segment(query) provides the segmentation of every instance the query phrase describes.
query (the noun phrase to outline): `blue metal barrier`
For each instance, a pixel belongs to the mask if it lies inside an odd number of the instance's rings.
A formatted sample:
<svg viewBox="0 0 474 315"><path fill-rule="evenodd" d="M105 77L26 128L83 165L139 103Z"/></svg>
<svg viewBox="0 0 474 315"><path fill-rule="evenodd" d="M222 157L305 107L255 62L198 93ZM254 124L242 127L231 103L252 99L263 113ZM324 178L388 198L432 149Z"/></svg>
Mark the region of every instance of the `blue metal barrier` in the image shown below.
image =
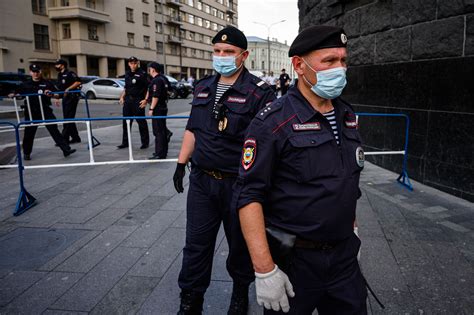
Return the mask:
<svg viewBox="0 0 474 315"><path fill-rule="evenodd" d="M356 115L361 116L385 117L404 117L406 122L405 127L405 137L404 150L402 170L401 173L397 179L397 182L411 191L413 191L413 187L409 178L407 171L408 149L409 134L410 120L409 116L405 114L397 114L375 113L367 113L364 112L360 113L356 113Z"/></svg>

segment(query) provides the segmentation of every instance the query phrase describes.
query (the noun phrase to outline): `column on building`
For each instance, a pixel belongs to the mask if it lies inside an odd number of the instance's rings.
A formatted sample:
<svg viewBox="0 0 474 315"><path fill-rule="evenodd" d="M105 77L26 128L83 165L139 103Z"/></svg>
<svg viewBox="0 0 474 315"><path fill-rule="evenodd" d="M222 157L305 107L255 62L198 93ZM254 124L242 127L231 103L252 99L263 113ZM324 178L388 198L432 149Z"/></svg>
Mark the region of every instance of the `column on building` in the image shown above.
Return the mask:
<svg viewBox="0 0 474 315"><path fill-rule="evenodd" d="M99 76L102 77L108 77L108 58L106 57L100 57L99 60Z"/></svg>
<svg viewBox="0 0 474 315"><path fill-rule="evenodd" d="M80 76L86 76L88 75L87 70L87 59L86 55L76 55L77 71L77 75Z"/></svg>
<svg viewBox="0 0 474 315"><path fill-rule="evenodd" d="M125 74L125 60L122 58L120 58L116 60L117 76L121 76Z"/></svg>

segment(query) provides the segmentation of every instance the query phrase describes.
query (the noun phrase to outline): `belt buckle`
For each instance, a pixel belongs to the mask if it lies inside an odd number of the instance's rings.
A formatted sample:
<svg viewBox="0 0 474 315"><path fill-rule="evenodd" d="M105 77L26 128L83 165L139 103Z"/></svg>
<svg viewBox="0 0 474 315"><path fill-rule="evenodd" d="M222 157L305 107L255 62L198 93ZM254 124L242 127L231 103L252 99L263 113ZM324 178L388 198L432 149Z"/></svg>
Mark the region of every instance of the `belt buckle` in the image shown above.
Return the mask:
<svg viewBox="0 0 474 315"><path fill-rule="evenodd" d="M218 171L213 171L215 170L211 171L211 175L216 179L221 180L223 179L222 173Z"/></svg>

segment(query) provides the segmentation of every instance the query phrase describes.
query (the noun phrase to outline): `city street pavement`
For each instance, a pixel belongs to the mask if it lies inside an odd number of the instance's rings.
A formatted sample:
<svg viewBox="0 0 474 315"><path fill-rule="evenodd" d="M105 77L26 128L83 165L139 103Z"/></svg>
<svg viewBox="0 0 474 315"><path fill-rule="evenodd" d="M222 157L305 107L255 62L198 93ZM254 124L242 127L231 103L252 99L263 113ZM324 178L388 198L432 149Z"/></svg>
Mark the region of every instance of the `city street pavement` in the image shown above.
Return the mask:
<svg viewBox="0 0 474 315"><path fill-rule="evenodd" d="M177 194L172 183L175 162L34 169L25 170L25 187L38 200L38 204L19 217L12 216L18 193L18 173L16 169L0 170L0 314L175 314L179 304L179 289L177 283L185 237L185 216L186 194ZM395 182L396 175L367 162L361 178L362 196L359 200L357 214L362 245L361 266L368 281L386 307L383 312L371 296L368 305L370 314L474 314L474 209L473 204L415 182L413 193ZM205 296L204 314L225 314L230 299L231 283L225 268L227 246L222 230L218 237L211 284ZM79 151L65 159L49 137L36 140L30 165L78 162L87 162L89 157L86 143L72 145ZM128 158L128 151L115 148L121 138L121 126L109 126L94 130L94 134L102 144L94 149L96 161L123 160ZM174 135L171 140L169 158L177 157L186 120L167 120ZM139 134L133 125L134 159L147 159L153 149L139 150ZM252 285L250 314L263 314L256 303Z"/></svg>

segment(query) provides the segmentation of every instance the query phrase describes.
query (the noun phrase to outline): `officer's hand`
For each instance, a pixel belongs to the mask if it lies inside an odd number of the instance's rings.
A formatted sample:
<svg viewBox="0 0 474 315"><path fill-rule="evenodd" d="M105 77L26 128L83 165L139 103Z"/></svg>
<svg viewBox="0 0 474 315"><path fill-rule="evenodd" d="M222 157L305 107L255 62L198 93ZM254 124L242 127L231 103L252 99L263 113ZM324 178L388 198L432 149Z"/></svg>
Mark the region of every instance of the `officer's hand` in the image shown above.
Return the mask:
<svg viewBox="0 0 474 315"><path fill-rule="evenodd" d="M9 93L8 96L9 98L13 98L15 95L15 93Z"/></svg>
<svg viewBox="0 0 474 315"><path fill-rule="evenodd" d="M281 310L286 313L288 312L290 308L289 304L288 297L294 297L295 295L292 284L290 282L287 275L275 265L275 269L270 272L262 274L255 272L256 279L255 280L257 300L258 303L261 307L262 305L267 309L273 309L275 312Z"/></svg>
<svg viewBox="0 0 474 315"><path fill-rule="evenodd" d="M119 99L119 104L122 105L124 104L124 99L122 98Z"/></svg>
<svg viewBox="0 0 474 315"><path fill-rule="evenodd" d="M45 95L50 96L52 95L51 90L45 90L44 93Z"/></svg>
<svg viewBox="0 0 474 315"><path fill-rule="evenodd" d="M148 116L153 116L153 111L151 108L148 112Z"/></svg>
<svg viewBox="0 0 474 315"><path fill-rule="evenodd" d="M147 104L147 100L145 99L141 101L140 102L139 108L140 107L141 108L145 108Z"/></svg>
<svg viewBox="0 0 474 315"><path fill-rule="evenodd" d="M180 193L184 192L183 183L183 179L185 175L185 168L186 164L184 163L177 163L177 166L175 172L173 176L173 180L175 188L178 193Z"/></svg>

